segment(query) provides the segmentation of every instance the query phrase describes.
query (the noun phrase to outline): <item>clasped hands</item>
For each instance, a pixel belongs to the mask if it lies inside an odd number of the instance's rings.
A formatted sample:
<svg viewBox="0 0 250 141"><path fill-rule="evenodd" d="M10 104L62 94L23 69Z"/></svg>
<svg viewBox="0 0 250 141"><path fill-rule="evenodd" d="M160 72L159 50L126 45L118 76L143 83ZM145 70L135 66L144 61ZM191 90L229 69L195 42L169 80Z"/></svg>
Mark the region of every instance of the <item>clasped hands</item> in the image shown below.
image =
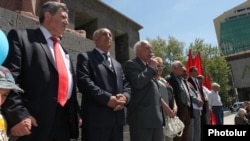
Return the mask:
<svg viewBox="0 0 250 141"><path fill-rule="evenodd" d="M123 109L125 104L126 104L127 100L126 96L122 94L118 94L114 96L111 96L109 101L107 105L112 108L113 108L114 111L122 110Z"/></svg>
<svg viewBox="0 0 250 141"><path fill-rule="evenodd" d="M202 107L204 103L201 99L198 103L198 106L201 107Z"/></svg>

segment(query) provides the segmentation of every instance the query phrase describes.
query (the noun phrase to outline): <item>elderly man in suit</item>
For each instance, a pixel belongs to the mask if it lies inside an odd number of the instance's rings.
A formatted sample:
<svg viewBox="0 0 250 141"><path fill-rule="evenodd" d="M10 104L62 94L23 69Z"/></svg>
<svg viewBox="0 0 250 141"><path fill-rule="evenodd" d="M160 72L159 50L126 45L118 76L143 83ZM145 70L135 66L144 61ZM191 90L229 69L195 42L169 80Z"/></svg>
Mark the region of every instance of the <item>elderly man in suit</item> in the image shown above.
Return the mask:
<svg viewBox="0 0 250 141"><path fill-rule="evenodd" d="M190 140L190 136L192 133L190 129L191 123L191 119L193 116L193 106L192 99L186 78L183 78L183 75L186 70L181 61L177 60L176 60L172 63L171 68L171 72L169 77L167 77L167 80L172 87L173 87L173 91L176 102L178 108L177 115L183 122L185 126L182 136L178 137L178 136L174 138L174 141L188 141Z"/></svg>
<svg viewBox="0 0 250 141"><path fill-rule="evenodd" d="M152 46L147 40L142 40L137 42L134 46L134 50L137 57L133 59L126 62L124 71L127 78L131 85L131 89L132 93L131 96L131 100L128 106L128 111L127 120L129 125L130 131L130 135L131 141L163 141L164 137L163 136L163 116L161 104L161 98L159 90L159 86L155 77L157 73L157 67L158 63L156 59L154 59L152 52Z"/></svg>
<svg viewBox="0 0 250 141"><path fill-rule="evenodd" d="M109 50L112 44L112 35L110 30L106 28L100 28L95 31L93 35L93 39L97 47L92 50L88 52L80 53L77 58L77 82L79 90L82 94L82 101L81 112L83 120L82 133L82 141L123 141L123 127L125 124L125 117L124 106L129 102L130 96L130 87L128 82L126 81L121 64L111 57L110 56Z"/></svg>
<svg viewBox="0 0 250 141"><path fill-rule="evenodd" d="M72 63L68 54L63 46L58 40L58 39L64 32L69 23L68 20L68 9L64 3L54 2L46 2L41 8L39 18L41 26L36 29L11 30L8 34L9 46L9 53L3 65L11 70L16 81L24 91L23 95L17 92L11 92L2 107L3 111L5 115L12 135L19 137L19 140L24 141L68 141L72 138L78 138L78 117L77 112L79 108L76 97L76 89L75 76ZM60 60L58 60L58 54L60 54Z"/></svg>

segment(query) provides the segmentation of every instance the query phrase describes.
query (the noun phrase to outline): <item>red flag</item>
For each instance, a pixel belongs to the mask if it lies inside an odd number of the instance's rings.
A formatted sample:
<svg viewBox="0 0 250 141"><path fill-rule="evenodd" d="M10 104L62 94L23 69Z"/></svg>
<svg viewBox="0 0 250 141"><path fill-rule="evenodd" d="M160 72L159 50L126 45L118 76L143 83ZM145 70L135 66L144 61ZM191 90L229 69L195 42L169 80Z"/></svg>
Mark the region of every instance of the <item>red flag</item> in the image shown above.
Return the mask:
<svg viewBox="0 0 250 141"><path fill-rule="evenodd" d="M193 61L193 65L197 67L198 71L198 75L203 75L202 65L200 53L199 51L198 53L194 59Z"/></svg>
<svg viewBox="0 0 250 141"><path fill-rule="evenodd" d="M211 111L210 114L210 124L212 125L216 125L216 118L214 112Z"/></svg>
<svg viewBox="0 0 250 141"><path fill-rule="evenodd" d="M194 66L194 62L193 64L194 61L192 56L191 49L189 49L188 58L188 59L187 63L186 68L188 71L187 72L189 76L189 70L191 66Z"/></svg>
<svg viewBox="0 0 250 141"><path fill-rule="evenodd" d="M210 91L211 89L211 82L210 75L205 75L204 78L204 86L206 86Z"/></svg>
<svg viewBox="0 0 250 141"><path fill-rule="evenodd" d="M211 89L211 84L210 75L203 75L203 72L202 65L200 52L198 52L194 59L192 57L191 50L189 50L188 57L188 61L186 67L188 71L190 68L190 67L195 66L197 67L198 71L198 75L202 75L204 76L204 80L203 85L207 87L210 91ZM189 75L189 71L188 72Z"/></svg>

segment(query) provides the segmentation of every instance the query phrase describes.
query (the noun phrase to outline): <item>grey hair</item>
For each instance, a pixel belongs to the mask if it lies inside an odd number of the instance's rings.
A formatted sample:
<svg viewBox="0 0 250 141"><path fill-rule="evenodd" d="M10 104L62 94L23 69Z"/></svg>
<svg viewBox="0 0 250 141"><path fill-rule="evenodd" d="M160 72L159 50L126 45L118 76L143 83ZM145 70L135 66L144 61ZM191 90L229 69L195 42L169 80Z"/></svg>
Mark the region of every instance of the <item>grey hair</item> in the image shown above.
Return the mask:
<svg viewBox="0 0 250 141"><path fill-rule="evenodd" d="M41 8L40 10L39 17L39 22L42 23L43 23L45 14L45 12L49 12L51 15L55 15L58 9L61 8L66 12L68 12L69 11L65 3L62 3L53 1L49 1L45 3L44 3Z"/></svg>
<svg viewBox="0 0 250 141"><path fill-rule="evenodd" d="M144 44L149 44L150 45L149 41L145 40L139 40L141 41L137 41L134 45L133 49L134 49L135 54L137 54L137 52L138 48L139 48Z"/></svg>
<svg viewBox="0 0 250 141"><path fill-rule="evenodd" d="M242 116L246 114L248 112L243 108L239 108L238 113L238 115Z"/></svg>
<svg viewBox="0 0 250 141"><path fill-rule="evenodd" d="M171 68L172 70L178 66L178 65L182 65L182 62L178 60L174 60L172 64L171 63Z"/></svg>
<svg viewBox="0 0 250 141"><path fill-rule="evenodd" d="M106 28L100 28L96 30L93 32L92 38L100 36L101 35L99 35L102 30L109 30L107 31L111 32L110 29Z"/></svg>

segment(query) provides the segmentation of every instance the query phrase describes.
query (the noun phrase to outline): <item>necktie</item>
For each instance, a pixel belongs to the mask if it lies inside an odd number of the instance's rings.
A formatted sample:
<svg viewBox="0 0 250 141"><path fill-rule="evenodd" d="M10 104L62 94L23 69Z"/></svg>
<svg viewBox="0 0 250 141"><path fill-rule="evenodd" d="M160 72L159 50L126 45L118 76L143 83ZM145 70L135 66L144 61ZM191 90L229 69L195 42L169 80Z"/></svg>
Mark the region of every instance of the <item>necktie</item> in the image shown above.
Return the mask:
<svg viewBox="0 0 250 141"><path fill-rule="evenodd" d="M200 94L202 100L204 101L205 100L204 97L203 91L201 86L198 84L197 80L195 80L197 87L198 90Z"/></svg>
<svg viewBox="0 0 250 141"><path fill-rule="evenodd" d="M63 59L62 55L60 51L59 44L57 38L53 37L49 38L53 41L54 48L54 52L56 64L57 69L58 73L58 79L59 77L58 84L59 82L58 89L58 101L61 106L64 106L67 100L68 86L68 78L67 69Z"/></svg>
<svg viewBox="0 0 250 141"><path fill-rule="evenodd" d="M104 55L107 62L110 68L112 69L112 66L110 56L105 53L102 54Z"/></svg>
<svg viewBox="0 0 250 141"><path fill-rule="evenodd" d="M184 80L181 80L183 87L185 91L186 97L187 95L187 105L190 106L191 104L189 92L187 82L186 84L186 80L182 79Z"/></svg>

